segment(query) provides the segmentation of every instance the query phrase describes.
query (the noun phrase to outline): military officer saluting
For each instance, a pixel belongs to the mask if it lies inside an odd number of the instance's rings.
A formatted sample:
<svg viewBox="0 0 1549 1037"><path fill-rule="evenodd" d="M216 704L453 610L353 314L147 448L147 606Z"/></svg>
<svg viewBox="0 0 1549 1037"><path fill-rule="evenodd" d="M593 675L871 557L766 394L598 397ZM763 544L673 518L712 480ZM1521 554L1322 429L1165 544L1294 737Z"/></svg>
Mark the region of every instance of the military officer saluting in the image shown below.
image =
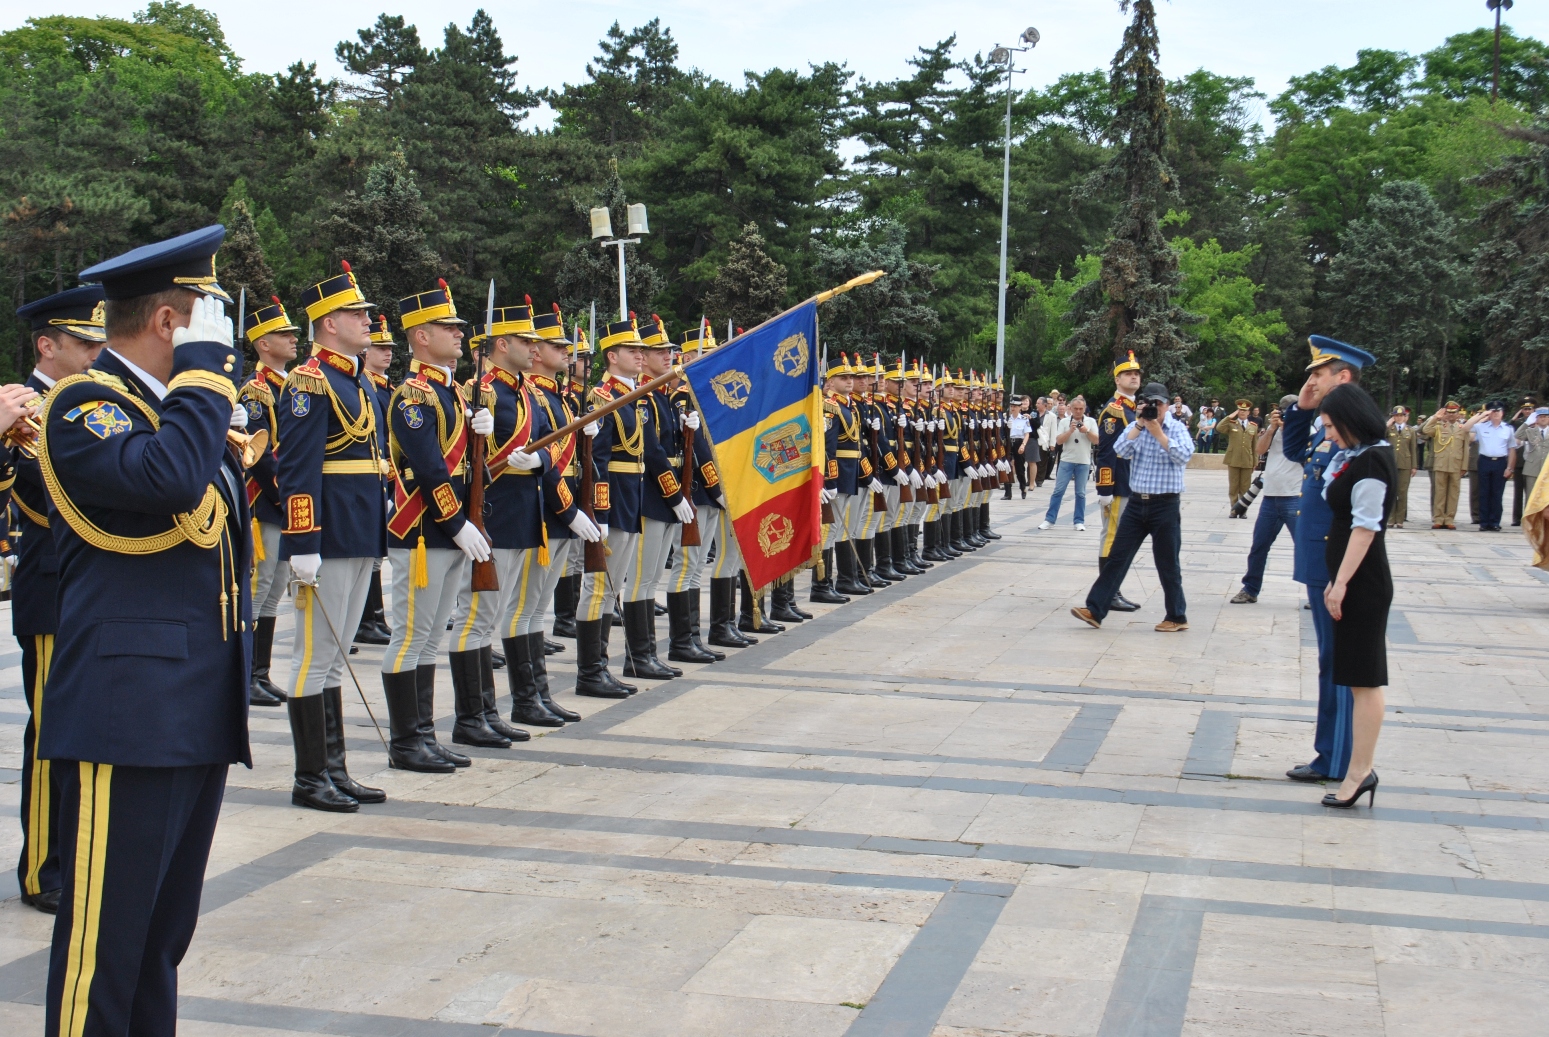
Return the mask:
<svg viewBox="0 0 1549 1037"><path fill-rule="evenodd" d="M34 451L14 450L14 483L10 492L21 518L11 534L17 557L11 587L13 632L21 649L23 687L29 713L23 736L20 812L23 838L18 871L22 902L51 914L58 906L60 891L58 832L59 794L49 760L36 756L44 693L58 627L58 557L50 527L49 498ZM14 399L46 397L61 379L84 373L95 361L104 343L102 286L93 284L64 291L20 307L16 316L29 322L36 364L24 384L27 393L9 393ZM7 428L16 418L12 407L0 420Z"/></svg>
<svg viewBox="0 0 1549 1037"><path fill-rule="evenodd" d="M254 515L256 564L253 582L255 621L253 667L249 696L251 705L277 706L285 703L285 692L270 680L272 645L279 606L285 596L290 568L280 557L280 536L285 523L277 479L277 450L279 439L277 400L285 384L287 365L297 357L298 328L290 320L278 297L272 297L272 304L247 313L243 331L258 359L253 375L239 390L239 404L246 410L246 432L251 435L263 430L268 438L268 445L247 473L246 492Z"/></svg>
<svg viewBox="0 0 1549 1037"><path fill-rule="evenodd" d="M386 799L384 792L357 783L347 774L342 716L342 684L347 648L338 641L356 628L364 607L373 564L385 551L385 501L381 490L380 413L374 388L360 369L359 355L369 342L372 303L365 300L346 262L341 273L309 287L301 296L313 335L312 356L291 371L277 400L278 484L284 518L279 557L290 562L293 578L306 586L294 592L295 623L288 708L295 754L292 804L345 813Z"/></svg>
<svg viewBox="0 0 1549 1037"><path fill-rule="evenodd" d="M1402 528L1407 518L1408 495L1412 476L1417 472L1420 449L1418 428L1409 421L1409 411L1405 406L1399 405L1393 408L1388 424L1387 437L1393 448L1398 481L1394 488L1395 496L1386 522L1389 529Z"/></svg>
<svg viewBox="0 0 1549 1037"><path fill-rule="evenodd" d="M1236 403L1236 410L1217 425L1217 435L1226 437L1227 447L1224 461L1229 473L1229 504L1234 504L1251 486L1254 470L1257 464L1256 441L1258 433L1258 425L1250 420L1252 405L1250 400L1240 398ZM1247 517L1245 513L1237 517L1244 519Z"/></svg>
<svg viewBox="0 0 1549 1037"><path fill-rule="evenodd" d="M37 461L55 509L50 521L59 557L59 620L37 754L50 762L59 782L62 895L53 938L45 1010L45 1034L172 1034L176 1029L177 969L195 929L206 864L230 764L249 764L247 698L252 626L248 578L252 549L242 461L227 446L243 365L213 266L225 229L218 225L135 250L80 273L104 286L106 347L86 374L61 378L44 403Z"/></svg>

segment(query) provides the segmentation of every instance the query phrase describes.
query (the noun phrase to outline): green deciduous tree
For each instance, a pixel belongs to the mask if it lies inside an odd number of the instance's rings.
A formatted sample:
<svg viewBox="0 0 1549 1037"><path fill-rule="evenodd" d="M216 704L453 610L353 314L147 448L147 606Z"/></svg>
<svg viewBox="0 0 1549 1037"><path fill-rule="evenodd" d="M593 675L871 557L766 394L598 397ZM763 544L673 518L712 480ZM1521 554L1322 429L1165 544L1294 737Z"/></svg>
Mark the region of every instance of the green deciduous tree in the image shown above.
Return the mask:
<svg viewBox="0 0 1549 1037"><path fill-rule="evenodd" d="M1541 394L1549 393L1549 126L1540 122L1530 127L1508 127L1504 134L1527 145L1526 153L1511 156L1475 180L1476 186L1501 192L1480 212L1479 227L1487 236L1475 254L1473 271L1480 293L1471 310L1479 322L1489 356L1484 379L1493 388L1520 388Z"/></svg>

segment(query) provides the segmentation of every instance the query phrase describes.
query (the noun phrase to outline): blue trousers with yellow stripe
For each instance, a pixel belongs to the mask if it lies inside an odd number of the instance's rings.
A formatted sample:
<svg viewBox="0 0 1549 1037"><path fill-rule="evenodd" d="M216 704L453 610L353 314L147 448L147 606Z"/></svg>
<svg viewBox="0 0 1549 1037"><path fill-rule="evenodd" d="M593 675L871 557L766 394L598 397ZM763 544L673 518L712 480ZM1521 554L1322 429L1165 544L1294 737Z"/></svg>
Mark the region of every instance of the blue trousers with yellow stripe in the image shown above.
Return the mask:
<svg viewBox="0 0 1549 1037"><path fill-rule="evenodd" d="M44 691L52 656L54 635L44 634L19 636L23 677L29 712L23 736L20 814L23 838L18 868L18 886L29 897L60 888L61 882L58 848L58 815L59 793L50 762L35 757Z"/></svg>
<svg viewBox="0 0 1549 1037"><path fill-rule="evenodd" d="M62 896L53 934L45 1014L45 1037L159 1037L176 1031L177 970L196 928L204 875L225 786L228 765L151 768L53 760L60 791L60 856L63 878Z"/></svg>

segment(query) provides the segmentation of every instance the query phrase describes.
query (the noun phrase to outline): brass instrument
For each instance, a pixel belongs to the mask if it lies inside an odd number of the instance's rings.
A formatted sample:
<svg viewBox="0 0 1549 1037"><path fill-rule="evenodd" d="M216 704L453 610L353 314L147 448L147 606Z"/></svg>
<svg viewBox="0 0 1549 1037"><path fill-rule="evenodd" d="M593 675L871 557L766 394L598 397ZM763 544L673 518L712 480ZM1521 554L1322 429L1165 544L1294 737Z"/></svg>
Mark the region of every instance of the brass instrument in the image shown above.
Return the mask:
<svg viewBox="0 0 1549 1037"><path fill-rule="evenodd" d="M260 429L250 434L229 428L227 435L227 442L238 453L244 469L253 467L262 457L268 446L269 434L268 429Z"/></svg>
<svg viewBox="0 0 1549 1037"><path fill-rule="evenodd" d="M0 435L0 442L30 459L35 459L37 455L36 449L41 427L35 416L36 410L20 417L12 427Z"/></svg>

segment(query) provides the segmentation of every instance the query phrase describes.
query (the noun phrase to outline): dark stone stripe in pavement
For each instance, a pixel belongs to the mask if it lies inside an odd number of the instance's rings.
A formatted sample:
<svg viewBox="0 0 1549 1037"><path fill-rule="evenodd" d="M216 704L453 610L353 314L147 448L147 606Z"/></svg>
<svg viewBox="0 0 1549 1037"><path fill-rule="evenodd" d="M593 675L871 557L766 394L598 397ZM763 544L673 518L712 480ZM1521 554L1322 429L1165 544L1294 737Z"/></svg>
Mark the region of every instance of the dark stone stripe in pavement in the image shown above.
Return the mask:
<svg viewBox="0 0 1549 1037"><path fill-rule="evenodd" d="M846 1031L846 1037L928 1037L1000 915L1009 893L989 894L959 890L944 895L865 1008Z"/></svg>
<svg viewBox="0 0 1549 1037"><path fill-rule="evenodd" d="M1182 777L1207 780L1224 780L1230 773L1235 753L1240 717L1226 711L1208 709L1201 712L1196 724L1188 755L1182 771Z"/></svg>
<svg viewBox="0 0 1549 1037"><path fill-rule="evenodd" d="M553 1032L491 1026L483 1024L416 1019L383 1015L184 996L179 998L178 1015L179 1019L264 1029L337 1035L341 1037L571 1037Z"/></svg>
<svg viewBox="0 0 1549 1037"><path fill-rule="evenodd" d="M1119 705L1093 705L1083 706L1042 761L1042 766L1046 769L1080 773L1089 765L1108 735L1123 707Z"/></svg>
<svg viewBox="0 0 1549 1037"><path fill-rule="evenodd" d="M1203 911L1176 903L1174 898L1143 895L1098 1032L1098 1037L1176 1037L1182 1031L1203 920Z"/></svg>

